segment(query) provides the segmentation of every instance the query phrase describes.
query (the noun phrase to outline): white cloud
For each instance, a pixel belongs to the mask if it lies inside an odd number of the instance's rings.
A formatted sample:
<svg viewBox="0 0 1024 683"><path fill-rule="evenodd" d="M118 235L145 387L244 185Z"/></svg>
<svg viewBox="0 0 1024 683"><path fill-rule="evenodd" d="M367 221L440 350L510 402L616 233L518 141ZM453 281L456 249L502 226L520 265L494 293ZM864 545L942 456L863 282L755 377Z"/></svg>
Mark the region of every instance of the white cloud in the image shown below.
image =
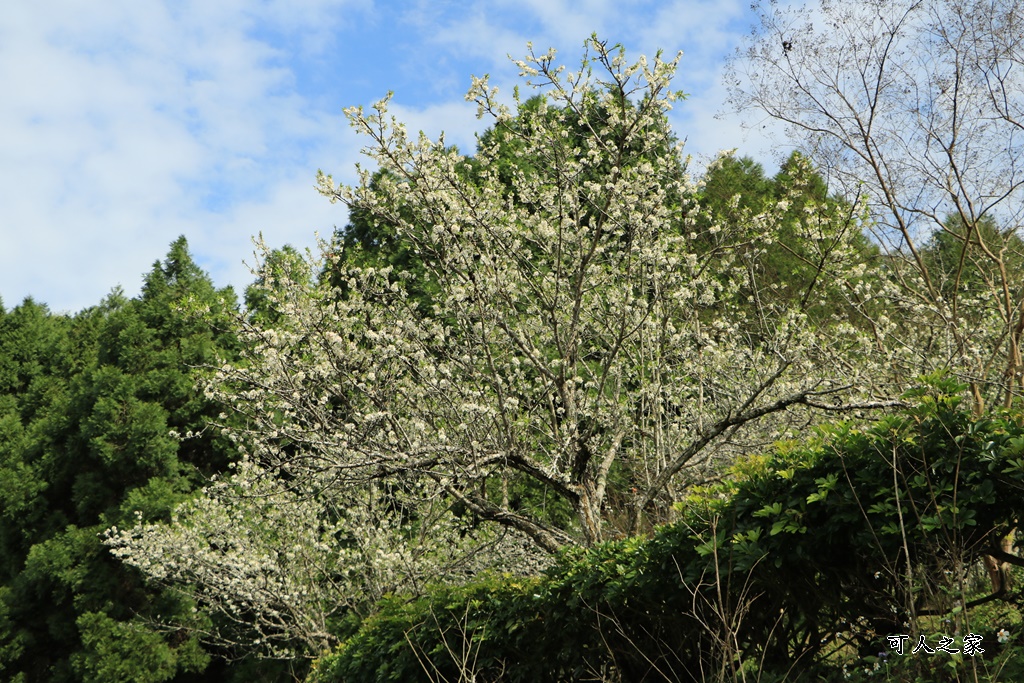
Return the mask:
<svg viewBox="0 0 1024 683"><path fill-rule="evenodd" d="M314 175L307 156L313 148L335 141L317 112L309 112L294 87L294 74L282 49L259 35L270 27L277 36L309 33L317 40L343 20L342 10L355 4L332 0L305 0L300 7L284 2L107 2L100 4L64 0L43 4L11 3L0 17L0 76L7 89L0 103L0 124L6 132L0 150L0 293L9 307L31 293L59 310L95 304L111 286L121 282L129 292L137 291L140 275L179 233L202 235L231 228L219 214L240 202L265 202L265 196L284 196L292 178L305 172L311 189Z"/></svg>
<svg viewBox="0 0 1024 683"><path fill-rule="evenodd" d="M263 199L234 206L228 213L219 217L212 229L193 232L190 236L190 247L205 266L216 273L218 282L233 284L241 297L244 286L252 280L247 265L253 263L253 235L262 234L267 244L275 248L289 243L299 249L314 248L317 234L324 239L329 239L335 228L344 228L348 216L346 208L339 204L332 204L314 191L314 178L298 173L291 177L280 179Z"/></svg>
<svg viewBox="0 0 1024 683"><path fill-rule="evenodd" d="M424 107L418 107L406 105L392 101L389 111L400 121L404 123L411 138L415 137L421 131L433 140L437 140L443 131L446 145L457 145L462 154L473 154L476 146L475 134L483 131L490 125L488 121L477 118L477 104L463 101L445 102Z"/></svg>
<svg viewBox="0 0 1024 683"><path fill-rule="evenodd" d="M739 147L741 152L771 161L769 149L756 134L743 129L738 117L726 114L719 118L727 94L722 84L723 64L748 33L754 18L744 0L678 0L668 3L646 0L569 2L564 0L501 0L474 5L470 11L456 11L451 3L420 4L413 18L425 29L432 26L428 39L442 54L457 54L480 63L474 73L491 72L492 82L507 94L519 80L506 55L521 58L526 52L526 43L531 40L537 53L556 46L559 62L572 69L578 65L583 41L596 31L600 39L625 45L630 60L642 53L651 56L660 49L667 61L683 50L675 85L689 95L670 116L678 136L688 139L687 151L695 155L698 162L712 158L721 150Z"/></svg>
<svg viewBox="0 0 1024 683"><path fill-rule="evenodd" d="M53 0L47 4L7 3L0 15L0 81L6 85L0 115L0 294L9 308L30 293L60 311L93 305L118 282L131 294L138 292L141 276L179 234L186 234L198 259L219 284L249 282L239 262L251 252L249 236L262 230L271 245L311 246L313 233L345 224L344 208L330 205L312 190L317 167L351 183L361 141L345 124L340 106L370 102L395 89L392 110L414 133L421 129L434 139L444 129L447 140L469 154L488 122L475 119L475 106L463 100L471 74L491 73L506 103L519 79L507 56L523 57L530 39L539 52L556 46L560 62L576 68L584 39L592 33L626 45L628 56L685 50L676 85L692 94L672 115L678 134L690 138L689 150L711 155L721 146L751 150L736 122L713 120L725 94L720 87L720 63L749 27L743 0L679 0L665 4L650 0L494 0L487 2L431 0L373 5L369 0L151 0Z"/></svg>

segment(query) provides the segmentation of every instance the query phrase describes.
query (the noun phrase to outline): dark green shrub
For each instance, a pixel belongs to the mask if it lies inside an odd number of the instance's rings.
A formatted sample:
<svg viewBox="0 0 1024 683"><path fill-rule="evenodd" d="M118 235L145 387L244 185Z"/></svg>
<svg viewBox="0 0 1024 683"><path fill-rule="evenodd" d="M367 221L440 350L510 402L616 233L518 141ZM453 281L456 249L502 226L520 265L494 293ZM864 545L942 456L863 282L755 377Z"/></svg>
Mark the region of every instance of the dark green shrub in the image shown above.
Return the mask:
<svg viewBox="0 0 1024 683"><path fill-rule="evenodd" d="M679 504L680 521L657 530L651 538L633 538L564 552L547 574L535 579L493 577L467 586L439 588L418 599L391 598L315 669L314 681L498 680L502 681L739 679L748 671L769 679L812 680L840 675L843 662L872 668L891 634L925 632L945 616L967 629L972 606L1014 598L1010 592L985 597L986 584L971 579L971 569L1009 533L1024 509L1024 429L1018 416L1003 413L975 421L959 402L960 387L941 378L909 396L914 405L863 430L841 423L800 445L782 444L771 454L743 460L722 484L696 491Z"/></svg>

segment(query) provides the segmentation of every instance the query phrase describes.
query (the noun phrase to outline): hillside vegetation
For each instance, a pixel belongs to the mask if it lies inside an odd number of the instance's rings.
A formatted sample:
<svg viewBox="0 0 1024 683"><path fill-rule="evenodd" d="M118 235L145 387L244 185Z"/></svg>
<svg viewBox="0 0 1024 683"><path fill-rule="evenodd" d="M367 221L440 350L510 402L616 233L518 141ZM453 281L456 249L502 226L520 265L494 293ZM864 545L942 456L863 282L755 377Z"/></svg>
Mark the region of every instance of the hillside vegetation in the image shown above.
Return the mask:
<svg viewBox="0 0 1024 683"><path fill-rule="evenodd" d="M131 300L118 291L77 315L57 315L30 299L0 314L0 677L14 681L528 681L1018 680L1023 673L1017 527L1024 503L1023 340L1024 252L1018 206L1016 71L996 68L1024 33L981 30L989 20L1015 26L1014 4L915 3L892 15L889 2L822 6L835 21L809 50L787 38L802 10L770 6L747 54L751 80L732 82L736 101L784 120L803 143L770 178L753 160L726 153L698 173L669 125L667 112L684 100L671 86L680 57L627 60L624 51L592 37L576 72L563 71L550 51L516 61L526 83L508 104L485 79L474 79L468 96L491 125L469 154L423 135L411 137L382 102L345 111L373 166L350 188L319 172L318 191L349 208L349 224L309 253L263 245L242 305L230 289L217 290L179 238ZM956 70L984 124L964 127L941 64ZM876 123L848 129L869 94L842 90L877 73ZM912 73L932 100L909 119L906 96L886 89ZM907 67L905 51L874 49L914 38L934 60ZM799 107L780 109L770 95L792 83ZM989 150L1003 173L978 168L977 149ZM855 18L864 35L843 34Z"/></svg>

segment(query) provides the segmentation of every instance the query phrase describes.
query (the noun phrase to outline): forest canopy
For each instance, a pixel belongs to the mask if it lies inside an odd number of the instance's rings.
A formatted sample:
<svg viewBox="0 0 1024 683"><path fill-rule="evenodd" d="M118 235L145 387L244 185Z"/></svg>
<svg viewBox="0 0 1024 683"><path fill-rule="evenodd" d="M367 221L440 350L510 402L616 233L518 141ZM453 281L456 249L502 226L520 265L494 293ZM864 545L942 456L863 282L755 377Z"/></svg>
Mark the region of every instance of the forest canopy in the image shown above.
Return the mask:
<svg viewBox="0 0 1024 683"><path fill-rule="evenodd" d="M320 172L320 194L349 208L350 223L311 253L263 245L243 305L198 270L182 237L146 276L140 297L117 293L77 316L58 316L30 300L0 315L0 673L16 680L150 681L302 676L313 666L316 681L398 678L601 680L822 676L880 661L886 630L926 636L954 617L961 632L995 637L994 618L1020 619L1015 539L1021 476L1020 356L1024 252L1017 224L982 205L993 189L971 183L931 188L944 202L920 209L880 171L850 160L876 143L829 128L828 143L792 153L771 177L752 159L727 153L696 174L667 118L681 99L672 82L681 57L628 60L624 51L593 37L575 71L565 71L550 50L517 61L524 87L507 106L486 78L474 79L468 95L489 125L470 154L407 129L389 113L389 100L345 110L371 161L351 188ZM802 87L797 130L839 123L803 69L865 68L830 30L796 68L790 16L771 5L741 64L762 80L735 81L735 101L782 116L767 97L780 82ZM935 28L934 16L915 3L900 16L869 1L857 6L894 40ZM998 672L1014 649L1001 640L988 659ZM544 653L523 669L507 668L526 651ZM888 68L889 61L868 50L868 65ZM950 3L965 21L980 14ZM826 3L837 22L849 11Z"/></svg>

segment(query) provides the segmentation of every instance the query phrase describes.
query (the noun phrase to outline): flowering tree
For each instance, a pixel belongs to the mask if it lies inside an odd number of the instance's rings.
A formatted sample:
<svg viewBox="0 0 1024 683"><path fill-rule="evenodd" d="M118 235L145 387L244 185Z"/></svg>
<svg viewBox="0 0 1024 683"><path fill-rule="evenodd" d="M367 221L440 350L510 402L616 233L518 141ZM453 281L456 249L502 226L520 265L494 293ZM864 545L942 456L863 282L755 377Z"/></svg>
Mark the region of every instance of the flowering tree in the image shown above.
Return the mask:
<svg viewBox="0 0 1024 683"><path fill-rule="evenodd" d="M763 4L760 29L733 63L731 93L736 108L765 114L783 123L789 137L829 175L833 186L851 198L863 197L870 214L875 239L889 257L890 305L907 324L899 332L908 368L918 373L942 364L970 383L978 415L991 403L1009 405L1021 392L1021 345L1024 332L1024 280L1020 266L1024 253L1020 232L1024 219L1024 83L1019 65L1024 57L1024 8L1018 0L943 0L936 2L873 0L838 2L824 0L801 5Z"/></svg>
<svg viewBox="0 0 1024 683"><path fill-rule="evenodd" d="M678 60L626 62L623 54L592 38L579 71L565 73L549 52L517 62L529 85L545 96L513 114L484 79L475 79L468 95L494 123L472 159L423 135L413 139L387 112L387 98L369 112L346 110L351 124L371 141L366 151L378 168L362 171L358 187L337 187L329 175L320 175L320 191L389 230L418 264L406 271L341 252L329 243L303 268L271 268L260 273L264 314L241 321L246 360L218 368L206 390L242 419L224 426L243 452L246 464L229 484L207 490L216 503L196 502L177 524L227 533L249 523L276 539L271 518L217 519L224 507L252 506L259 496L237 496L237 488L272 480L268 493L293 507L296 528L308 528L334 564L302 562L350 596L474 571L481 566L530 567L537 553L639 531L668 518L685 485L700 480L724 458L777 438L791 425L808 423L810 411L893 405L870 397L875 339L861 322L862 298L831 320L810 320L806 312L834 294L836 282L855 290L867 270L854 244L858 218L806 199L795 213L785 197L756 212L735 205L721 217L705 213L664 114L679 97L669 88ZM158 525L115 533L111 540L123 558L162 578L210 585L217 596L255 588L264 572L254 561L232 585L214 586L213 571L176 549L205 542ZM819 271L798 297L766 296L781 284L763 278L765 256L783 227ZM230 597L220 603L242 615L280 607ZM265 571L283 571L278 551ZM507 164L511 149L523 163Z"/></svg>

